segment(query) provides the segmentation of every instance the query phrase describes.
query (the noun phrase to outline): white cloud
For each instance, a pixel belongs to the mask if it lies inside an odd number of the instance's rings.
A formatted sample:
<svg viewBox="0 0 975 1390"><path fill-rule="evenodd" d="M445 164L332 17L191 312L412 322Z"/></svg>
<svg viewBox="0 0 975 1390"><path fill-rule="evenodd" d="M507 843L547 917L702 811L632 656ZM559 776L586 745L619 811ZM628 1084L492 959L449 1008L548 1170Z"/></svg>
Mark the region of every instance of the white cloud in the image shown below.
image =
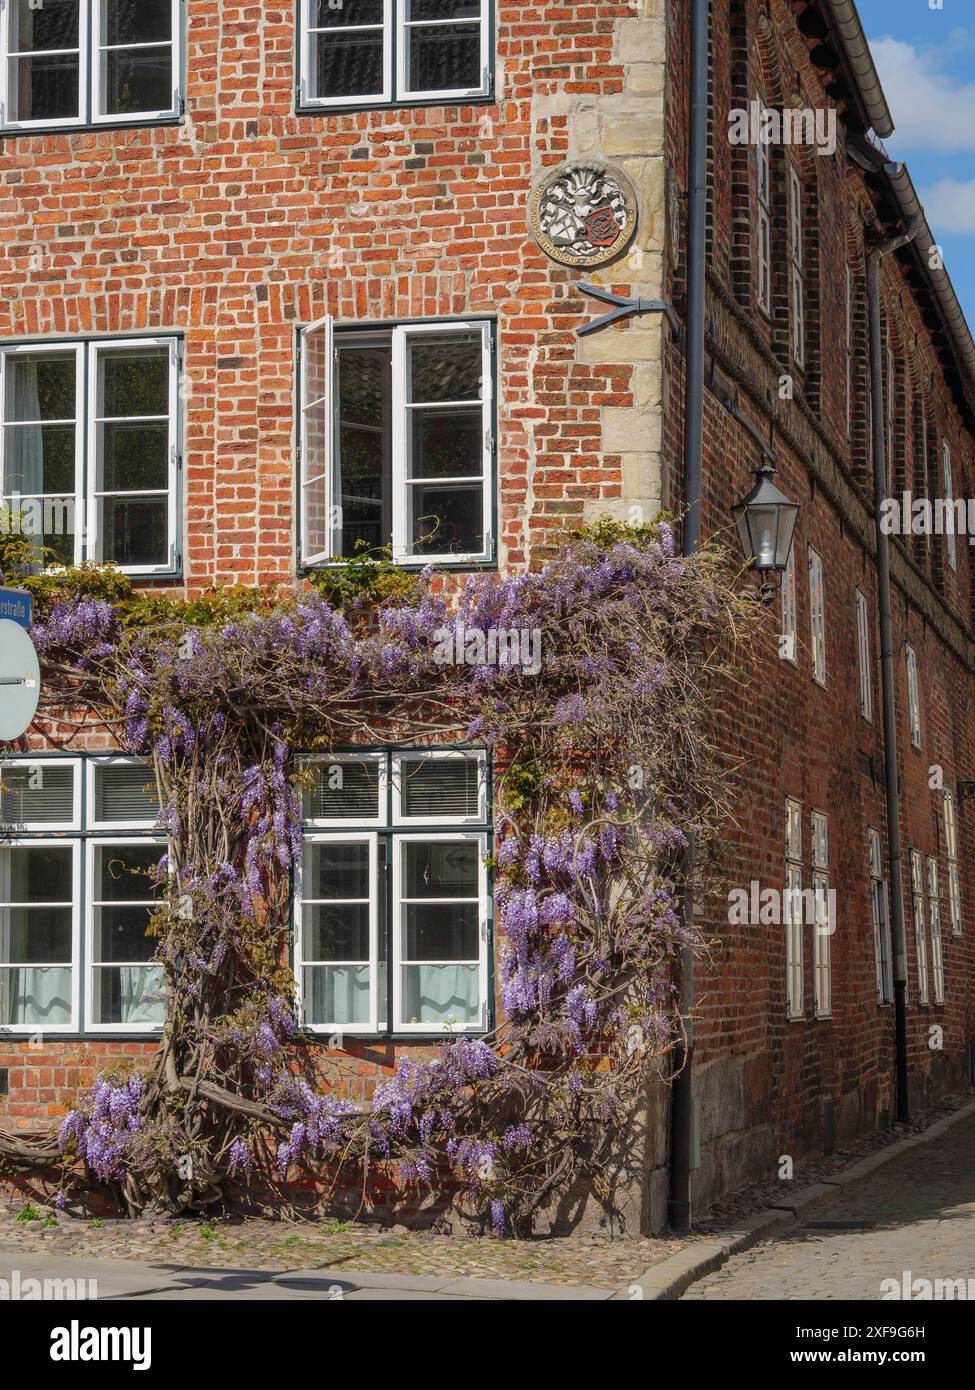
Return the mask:
<svg viewBox="0 0 975 1390"><path fill-rule="evenodd" d="M975 83L961 81L940 69L939 60L944 50L920 50L908 43L886 37L871 42L871 48L896 129L890 143L893 153L916 149L947 151L975 151Z"/></svg>
<svg viewBox="0 0 975 1390"><path fill-rule="evenodd" d="M975 179L964 181L947 178L939 181L921 195L921 201L934 235L950 235L975 236Z"/></svg>

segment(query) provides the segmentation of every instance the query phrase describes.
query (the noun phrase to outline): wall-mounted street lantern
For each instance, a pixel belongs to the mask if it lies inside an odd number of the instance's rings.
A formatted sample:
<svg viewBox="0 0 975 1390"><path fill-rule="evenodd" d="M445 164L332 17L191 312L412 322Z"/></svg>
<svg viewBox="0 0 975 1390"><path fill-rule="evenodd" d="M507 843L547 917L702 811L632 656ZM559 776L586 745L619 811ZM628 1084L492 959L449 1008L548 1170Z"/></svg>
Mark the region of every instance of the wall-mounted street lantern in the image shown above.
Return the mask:
<svg viewBox="0 0 975 1390"><path fill-rule="evenodd" d="M759 467L755 470L756 484L745 498L731 509L744 555L759 575L761 600L767 604L773 601L782 575L788 564L800 507L785 496L772 481L775 469L764 452Z"/></svg>

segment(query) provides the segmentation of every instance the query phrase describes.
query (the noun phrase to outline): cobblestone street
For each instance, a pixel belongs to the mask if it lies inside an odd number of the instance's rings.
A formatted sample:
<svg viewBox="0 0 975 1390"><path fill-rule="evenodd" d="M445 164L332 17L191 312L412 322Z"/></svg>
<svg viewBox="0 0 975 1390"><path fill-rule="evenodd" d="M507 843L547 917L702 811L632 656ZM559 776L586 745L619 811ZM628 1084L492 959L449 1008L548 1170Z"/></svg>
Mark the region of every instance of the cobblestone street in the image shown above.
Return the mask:
<svg viewBox="0 0 975 1390"><path fill-rule="evenodd" d="M907 1152L837 1199L816 1207L801 1226L732 1258L720 1270L689 1287L684 1299L719 1300L837 1299L876 1300L884 1298L883 1280L895 1278L900 1286L907 1270L911 1279L971 1280L975 1292L975 1120L974 1116L938 1138Z"/></svg>

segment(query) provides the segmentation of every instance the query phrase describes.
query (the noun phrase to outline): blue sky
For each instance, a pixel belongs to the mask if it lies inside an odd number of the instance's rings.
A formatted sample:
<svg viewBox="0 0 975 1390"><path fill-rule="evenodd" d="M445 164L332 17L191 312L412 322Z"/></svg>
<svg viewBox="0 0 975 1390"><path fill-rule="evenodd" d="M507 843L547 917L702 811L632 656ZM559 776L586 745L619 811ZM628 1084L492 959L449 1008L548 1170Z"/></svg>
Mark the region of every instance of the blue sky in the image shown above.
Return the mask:
<svg viewBox="0 0 975 1390"><path fill-rule="evenodd" d="M905 161L918 190L934 237L944 249L944 262L975 333L975 0L856 0L892 114L896 132L883 143L893 159Z"/></svg>

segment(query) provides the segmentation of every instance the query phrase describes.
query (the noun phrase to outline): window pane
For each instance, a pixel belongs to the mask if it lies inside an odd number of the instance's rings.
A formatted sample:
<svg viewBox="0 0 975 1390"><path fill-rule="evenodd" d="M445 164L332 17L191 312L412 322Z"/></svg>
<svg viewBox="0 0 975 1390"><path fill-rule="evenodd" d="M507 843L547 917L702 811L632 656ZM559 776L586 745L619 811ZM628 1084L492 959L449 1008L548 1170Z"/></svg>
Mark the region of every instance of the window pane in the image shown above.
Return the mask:
<svg viewBox="0 0 975 1390"><path fill-rule="evenodd" d="M446 486L417 486L412 488L412 532L413 550L420 554L481 552L484 542L482 485L470 486L451 484Z"/></svg>
<svg viewBox="0 0 975 1390"><path fill-rule="evenodd" d="M333 844L325 842L306 846L304 871L303 896L306 901L321 899L368 899L370 895L369 854L369 843Z"/></svg>
<svg viewBox="0 0 975 1390"><path fill-rule="evenodd" d="M165 851L162 845L150 843L126 846L111 845L96 847L96 881L93 887L93 899L98 902L146 902L154 898L158 891L155 881L155 871Z"/></svg>
<svg viewBox="0 0 975 1390"><path fill-rule="evenodd" d="M389 428L388 389L390 369L390 346L370 348L342 347L339 353L339 471L342 514L342 554L351 556L364 545L371 550L382 545L389 539L385 515L389 486Z"/></svg>
<svg viewBox="0 0 975 1390"><path fill-rule="evenodd" d="M306 906L303 910L303 957L309 961L369 961L369 925L370 911L368 903Z"/></svg>
<svg viewBox="0 0 975 1390"><path fill-rule="evenodd" d="M160 967L149 965L97 968L92 973L92 1019L97 1024L163 1025L165 1002L160 997L164 983L164 972Z"/></svg>
<svg viewBox="0 0 975 1390"><path fill-rule="evenodd" d="M40 1028L67 1025L71 1020L72 970L68 967L55 968L0 969L0 1024L7 1026L20 1025Z"/></svg>
<svg viewBox="0 0 975 1390"><path fill-rule="evenodd" d="M74 563L74 498L42 498L21 496L17 498L7 497L2 504L13 512L12 529L21 533L29 546L33 557L32 562L41 565L56 561L69 565Z"/></svg>
<svg viewBox="0 0 975 1390"><path fill-rule="evenodd" d="M73 819L73 801L75 769L71 766L29 765L16 767L0 767L0 823L6 826L21 825L70 823Z"/></svg>
<svg viewBox="0 0 975 1390"><path fill-rule="evenodd" d="M405 909L404 959L415 961L431 960L448 961L472 960L478 957L479 904L473 902L454 904L408 904Z"/></svg>
<svg viewBox="0 0 975 1390"><path fill-rule="evenodd" d="M99 416L114 418L152 416L169 416L169 375L170 355L168 347L131 349L111 349L97 353L101 387Z"/></svg>
<svg viewBox="0 0 975 1390"><path fill-rule="evenodd" d="M9 60L9 121L34 121L76 118L79 113L79 56L75 55L62 55L21 57Z"/></svg>
<svg viewBox="0 0 975 1390"><path fill-rule="evenodd" d="M483 415L481 406L470 409L462 407L441 409L417 408L411 410L411 436L410 477L429 478L480 476L483 469Z"/></svg>
<svg viewBox="0 0 975 1390"><path fill-rule="evenodd" d="M412 21L474 18L480 17L480 0L404 0L407 6L406 19Z"/></svg>
<svg viewBox="0 0 975 1390"><path fill-rule="evenodd" d="M317 966L305 969L303 986L305 1019L308 1024L369 1025L369 966Z"/></svg>
<svg viewBox="0 0 975 1390"><path fill-rule="evenodd" d="M32 8L28 0L12 0L10 52L24 53L45 50L78 48L79 43L79 0L43 0L42 6Z"/></svg>
<svg viewBox="0 0 975 1390"><path fill-rule="evenodd" d="M95 962L149 962L155 954L157 942L147 934L152 908L131 905L95 908L93 915L93 958Z"/></svg>
<svg viewBox="0 0 975 1390"><path fill-rule="evenodd" d="M104 561L128 566L147 565L161 566L169 561L168 536L168 502L164 497L146 499L115 497L99 501L99 532L102 538L100 558Z"/></svg>
<svg viewBox="0 0 975 1390"><path fill-rule="evenodd" d="M169 421L160 421L143 425L132 422L105 423L99 426L102 471L101 488L106 491L122 491L147 489L166 489L168 484L169 452Z"/></svg>
<svg viewBox="0 0 975 1390"><path fill-rule="evenodd" d="M402 814L411 817L475 816L479 814L479 765L477 760L468 758L415 758L401 760L400 767Z"/></svg>
<svg viewBox="0 0 975 1390"><path fill-rule="evenodd" d="M154 779L150 768L146 765L116 764L95 767L95 818L98 822L155 821L159 814L159 803Z"/></svg>
<svg viewBox="0 0 975 1390"><path fill-rule="evenodd" d="M354 31L312 35L312 75L314 87L311 96L322 99L362 95L381 95L384 84L384 66L383 35L381 30Z"/></svg>
<svg viewBox="0 0 975 1390"><path fill-rule="evenodd" d="M379 765L374 761L337 761L318 764L314 769L314 785L304 793L304 818L310 820L335 819L345 818L375 819L378 813Z"/></svg>
<svg viewBox="0 0 975 1390"><path fill-rule="evenodd" d="M414 337L410 343L410 401L415 402L481 400L482 354L482 340L479 334L430 341Z"/></svg>
<svg viewBox="0 0 975 1390"><path fill-rule="evenodd" d="M403 896L408 899L477 898L479 891L479 846L476 841L448 842L439 841L428 843L412 840L404 842L405 860L405 883Z"/></svg>
<svg viewBox="0 0 975 1390"><path fill-rule="evenodd" d="M445 1024L470 1025L479 1022L480 1011L478 966L474 965L422 965L403 967L404 1022L408 1024Z"/></svg>
<svg viewBox="0 0 975 1390"><path fill-rule="evenodd" d="M110 50L102 54L104 79L103 114L110 115L171 110L173 103L172 48L168 45L164 47L127 50Z"/></svg>
<svg viewBox="0 0 975 1390"><path fill-rule="evenodd" d="M72 851L68 845L61 847L16 847L0 851L6 862L4 866L9 875L2 901L21 904L40 905L49 903L70 904L73 898Z"/></svg>
<svg viewBox="0 0 975 1390"><path fill-rule="evenodd" d="M461 89L478 89L481 84L479 23L429 26L407 29L409 48L409 77L410 89L415 92Z"/></svg>
<svg viewBox="0 0 975 1390"><path fill-rule="evenodd" d="M172 38L172 0L103 0L104 10L104 42L110 45L146 43Z"/></svg>
<svg viewBox="0 0 975 1390"><path fill-rule="evenodd" d="M0 909L0 947L3 963L41 963L70 961L72 957L72 910L70 906L58 907L15 907Z"/></svg>
<svg viewBox="0 0 975 1390"><path fill-rule="evenodd" d="M316 0L311 7L311 28L322 28L382 24L384 19L383 8L383 0Z"/></svg>
<svg viewBox="0 0 975 1390"><path fill-rule="evenodd" d="M5 420L12 421L71 420L75 419L77 358L75 352L35 354L22 356L6 355L6 385Z"/></svg>
<svg viewBox="0 0 975 1390"><path fill-rule="evenodd" d="M8 426L4 433L4 491L8 494L19 493L23 496L50 494L74 498L76 433L74 424L61 425L42 425Z"/></svg>

